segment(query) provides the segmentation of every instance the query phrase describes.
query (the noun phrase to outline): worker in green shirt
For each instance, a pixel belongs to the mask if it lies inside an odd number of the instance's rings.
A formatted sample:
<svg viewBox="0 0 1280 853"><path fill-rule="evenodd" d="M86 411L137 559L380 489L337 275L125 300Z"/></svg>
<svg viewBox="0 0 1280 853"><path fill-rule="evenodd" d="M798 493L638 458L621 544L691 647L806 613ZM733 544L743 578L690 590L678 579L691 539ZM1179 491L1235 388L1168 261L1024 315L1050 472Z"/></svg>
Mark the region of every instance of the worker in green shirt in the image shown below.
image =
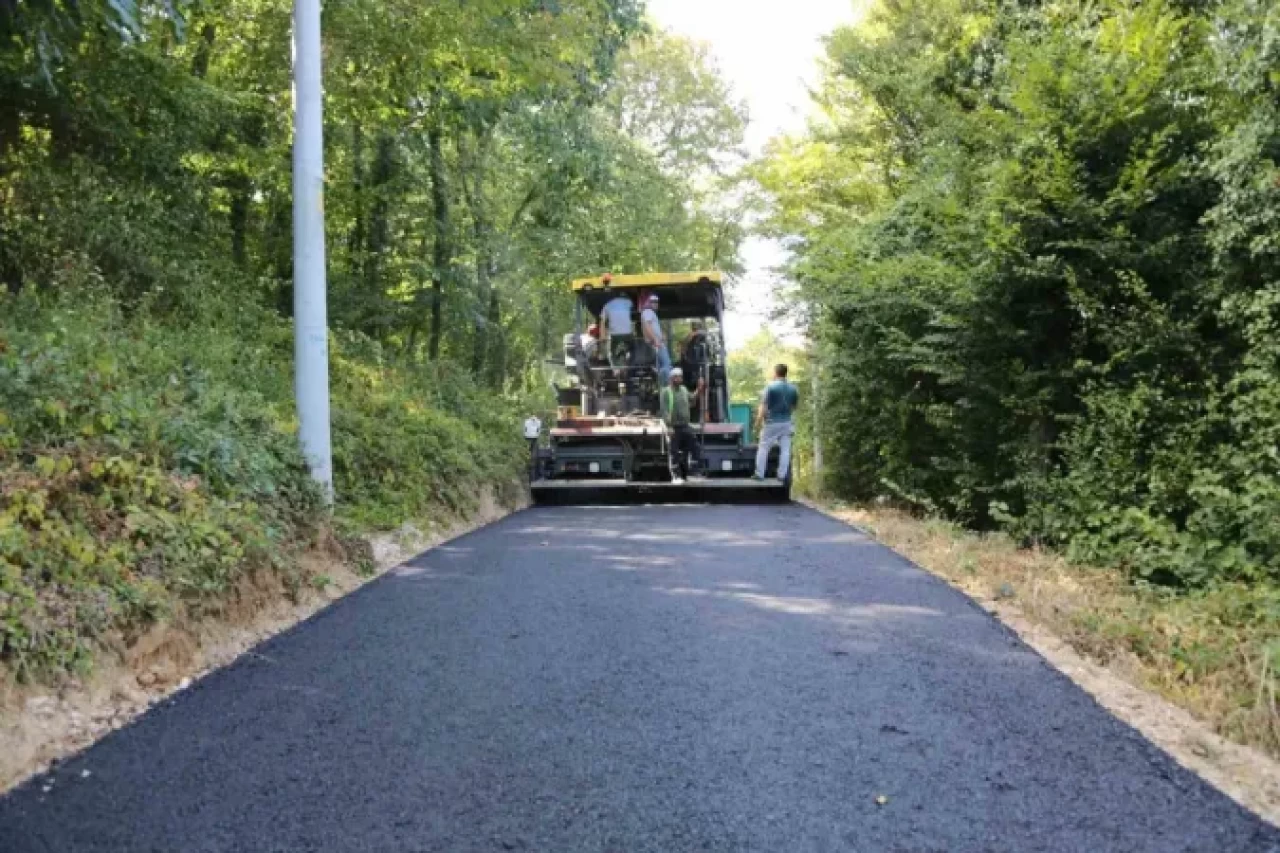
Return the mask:
<svg viewBox="0 0 1280 853"><path fill-rule="evenodd" d="M762 426L757 453L756 468L752 479L764 480L769 453L774 445L779 445L780 453L776 476L779 481L786 481L790 464L792 438L794 434L793 414L799 403L799 395L796 386L787 380L788 368L787 364L777 364L774 370L774 379L765 387L758 410L758 416Z"/></svg>
<svg viewBox="0 0 1280 853"><path fill-rule="evenodd" d="M661 415L669 430L669 460L673 483L682 483L688 475L688 455L697 451L690 419L691 399L689 391L683 384L683 370L675 367L669 375L669 384L660 392ZM702 390L704 380L699 379L698 391Z"/></svg>

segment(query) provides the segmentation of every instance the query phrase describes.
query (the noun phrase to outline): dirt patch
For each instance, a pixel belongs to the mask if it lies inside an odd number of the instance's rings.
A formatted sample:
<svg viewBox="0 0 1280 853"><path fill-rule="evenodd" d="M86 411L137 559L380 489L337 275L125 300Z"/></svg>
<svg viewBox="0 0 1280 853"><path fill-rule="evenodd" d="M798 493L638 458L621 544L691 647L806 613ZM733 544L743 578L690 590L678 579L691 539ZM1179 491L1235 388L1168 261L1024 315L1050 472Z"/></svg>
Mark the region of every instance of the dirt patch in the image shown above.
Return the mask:
<svg viewBox="0 0 1280 853"><path fill-rule="evenodd" d="M808 502L812 508L857 527L952 584L1002 621L1035 650L1121 720L1129 724L1183 765L1242 805L1280 827L1280 763L1261 751L1222 738L1211 725L1145 687L1149 665L1112 648L1104 662L1081 653L1102 648L1097 642L1054 629L1076 624L1078 615L1098 603L1102 588L1123 597L1123 586L1070 568L1055 556L1032 551L1011 554L1009 542L993 543L948 525L915 519L902 513L885 510L839 508Z"/></svg>
<svg viewBox="0 0 1280 853"><path fill-rule="evenodd" d="M431 547L502 518L525 505L525 498L506 489L501 494L487 490L477 494L477 510L465 519L440 522L420 528L407 524L395 532L367 537L374 564L373 574L360 575L349 565L340 549L327 542L301 556L305 586L292 592L272 573L260 573L243 581L218 614L195 622L179 614L127 643L118 637L107 641L90 676L53 687L18 685L10 672L0 666L0 793L47 769L52 763L77 753L210 672L228 664L253 646L291 627L393 567Z"/></svg>

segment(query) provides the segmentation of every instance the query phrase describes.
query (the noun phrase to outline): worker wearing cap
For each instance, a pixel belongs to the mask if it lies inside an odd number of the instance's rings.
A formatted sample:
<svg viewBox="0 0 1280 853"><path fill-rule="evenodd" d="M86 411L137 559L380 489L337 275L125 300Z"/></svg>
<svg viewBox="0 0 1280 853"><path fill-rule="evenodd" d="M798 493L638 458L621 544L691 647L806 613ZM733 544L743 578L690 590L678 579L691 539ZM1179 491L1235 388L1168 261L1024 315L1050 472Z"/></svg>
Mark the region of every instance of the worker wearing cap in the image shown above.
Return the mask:
<svg viewBox="0 0 1280 853"><path fill-rule="evenodd" d="M646 341L654 350L660 385L666 388L671 373L672 363L659 318L657 312L660 302L658 295L652 293L647 299L641 314L641 324L642 332Z"/></svg>
<svg viewBox="0 0 1280 853"><path fill-rule="evenodd" d="M582 335L580 342L584 355L589 365L597 360L600 354L600 328L598 324L593 323L589 327L586 334Z"/></svg>
<svg viewBox="0 0 1280 853"><path fill-rule="evenodd" d="M673 483L681 483L688 475L688 455L697 451L691 424L691 399L689 391L683 384L683 372L679 367L670 371L669 384L663 388L660 396L661 414L669 432L669 461ZM700 378L697 390L702 390L703 382Z"/></svg>

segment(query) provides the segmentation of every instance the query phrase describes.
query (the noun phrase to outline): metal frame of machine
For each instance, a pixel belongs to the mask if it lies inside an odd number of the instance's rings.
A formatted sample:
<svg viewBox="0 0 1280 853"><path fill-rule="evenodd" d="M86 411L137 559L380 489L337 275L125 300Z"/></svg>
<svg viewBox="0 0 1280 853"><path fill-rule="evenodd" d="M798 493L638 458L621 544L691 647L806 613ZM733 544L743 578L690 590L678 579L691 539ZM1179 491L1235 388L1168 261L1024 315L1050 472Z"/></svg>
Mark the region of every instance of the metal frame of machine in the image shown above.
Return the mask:
<svg viewBox="0 0 1280 853"><path fill-rule="evenodd" d="M743 425L729 422L729 391L721 335L723 327L723 278L720 271L585 277L571 283L576 299L574 333L565 336L564 361L573 378L569 386L557 388L559 412L545 445L533 447L530 484L535 500L563 499L578 492L597 492L605 496L639 495L722 500L732 497L776 500L789 498L789 482L751 480L757 446L745 443ZM658 413L658 378L651 348L637 334L627 365L610 366L605 358L588 361L582 347L587 315L598 317L604 304L620 292L630 296L637 310L651 292L660 296L660 316L665 324L675 320L714 321L715 335L709 334L708 360L698 368L708 387L698 400L698 422L692 426L700 449L690 464L695 476L685 483L672 483L668 463L669 433ZM685 377L692 391L698 377ZM606 345L602 337L599 350L602 355ZM770 470L777 464L771 456Z"/></svg>

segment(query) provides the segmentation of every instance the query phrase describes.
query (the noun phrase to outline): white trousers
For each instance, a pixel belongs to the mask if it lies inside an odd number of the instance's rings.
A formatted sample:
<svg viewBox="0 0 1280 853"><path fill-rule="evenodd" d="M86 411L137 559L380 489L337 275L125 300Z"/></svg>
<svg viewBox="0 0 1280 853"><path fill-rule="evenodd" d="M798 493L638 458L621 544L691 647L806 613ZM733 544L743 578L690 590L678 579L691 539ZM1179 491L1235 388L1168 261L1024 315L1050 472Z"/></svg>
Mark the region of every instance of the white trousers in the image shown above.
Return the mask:
<svg viewBox="0 0 1280 853"><path fill-rule="evenodd" d="M756 476L763 478L765 474L769 453L775 444L780 445L780 454L776 477L780 480L785 480L789 469L792 437L794 433L794 425L791 421L790 422L766 423L759 441L756 460Z"/></svg>

